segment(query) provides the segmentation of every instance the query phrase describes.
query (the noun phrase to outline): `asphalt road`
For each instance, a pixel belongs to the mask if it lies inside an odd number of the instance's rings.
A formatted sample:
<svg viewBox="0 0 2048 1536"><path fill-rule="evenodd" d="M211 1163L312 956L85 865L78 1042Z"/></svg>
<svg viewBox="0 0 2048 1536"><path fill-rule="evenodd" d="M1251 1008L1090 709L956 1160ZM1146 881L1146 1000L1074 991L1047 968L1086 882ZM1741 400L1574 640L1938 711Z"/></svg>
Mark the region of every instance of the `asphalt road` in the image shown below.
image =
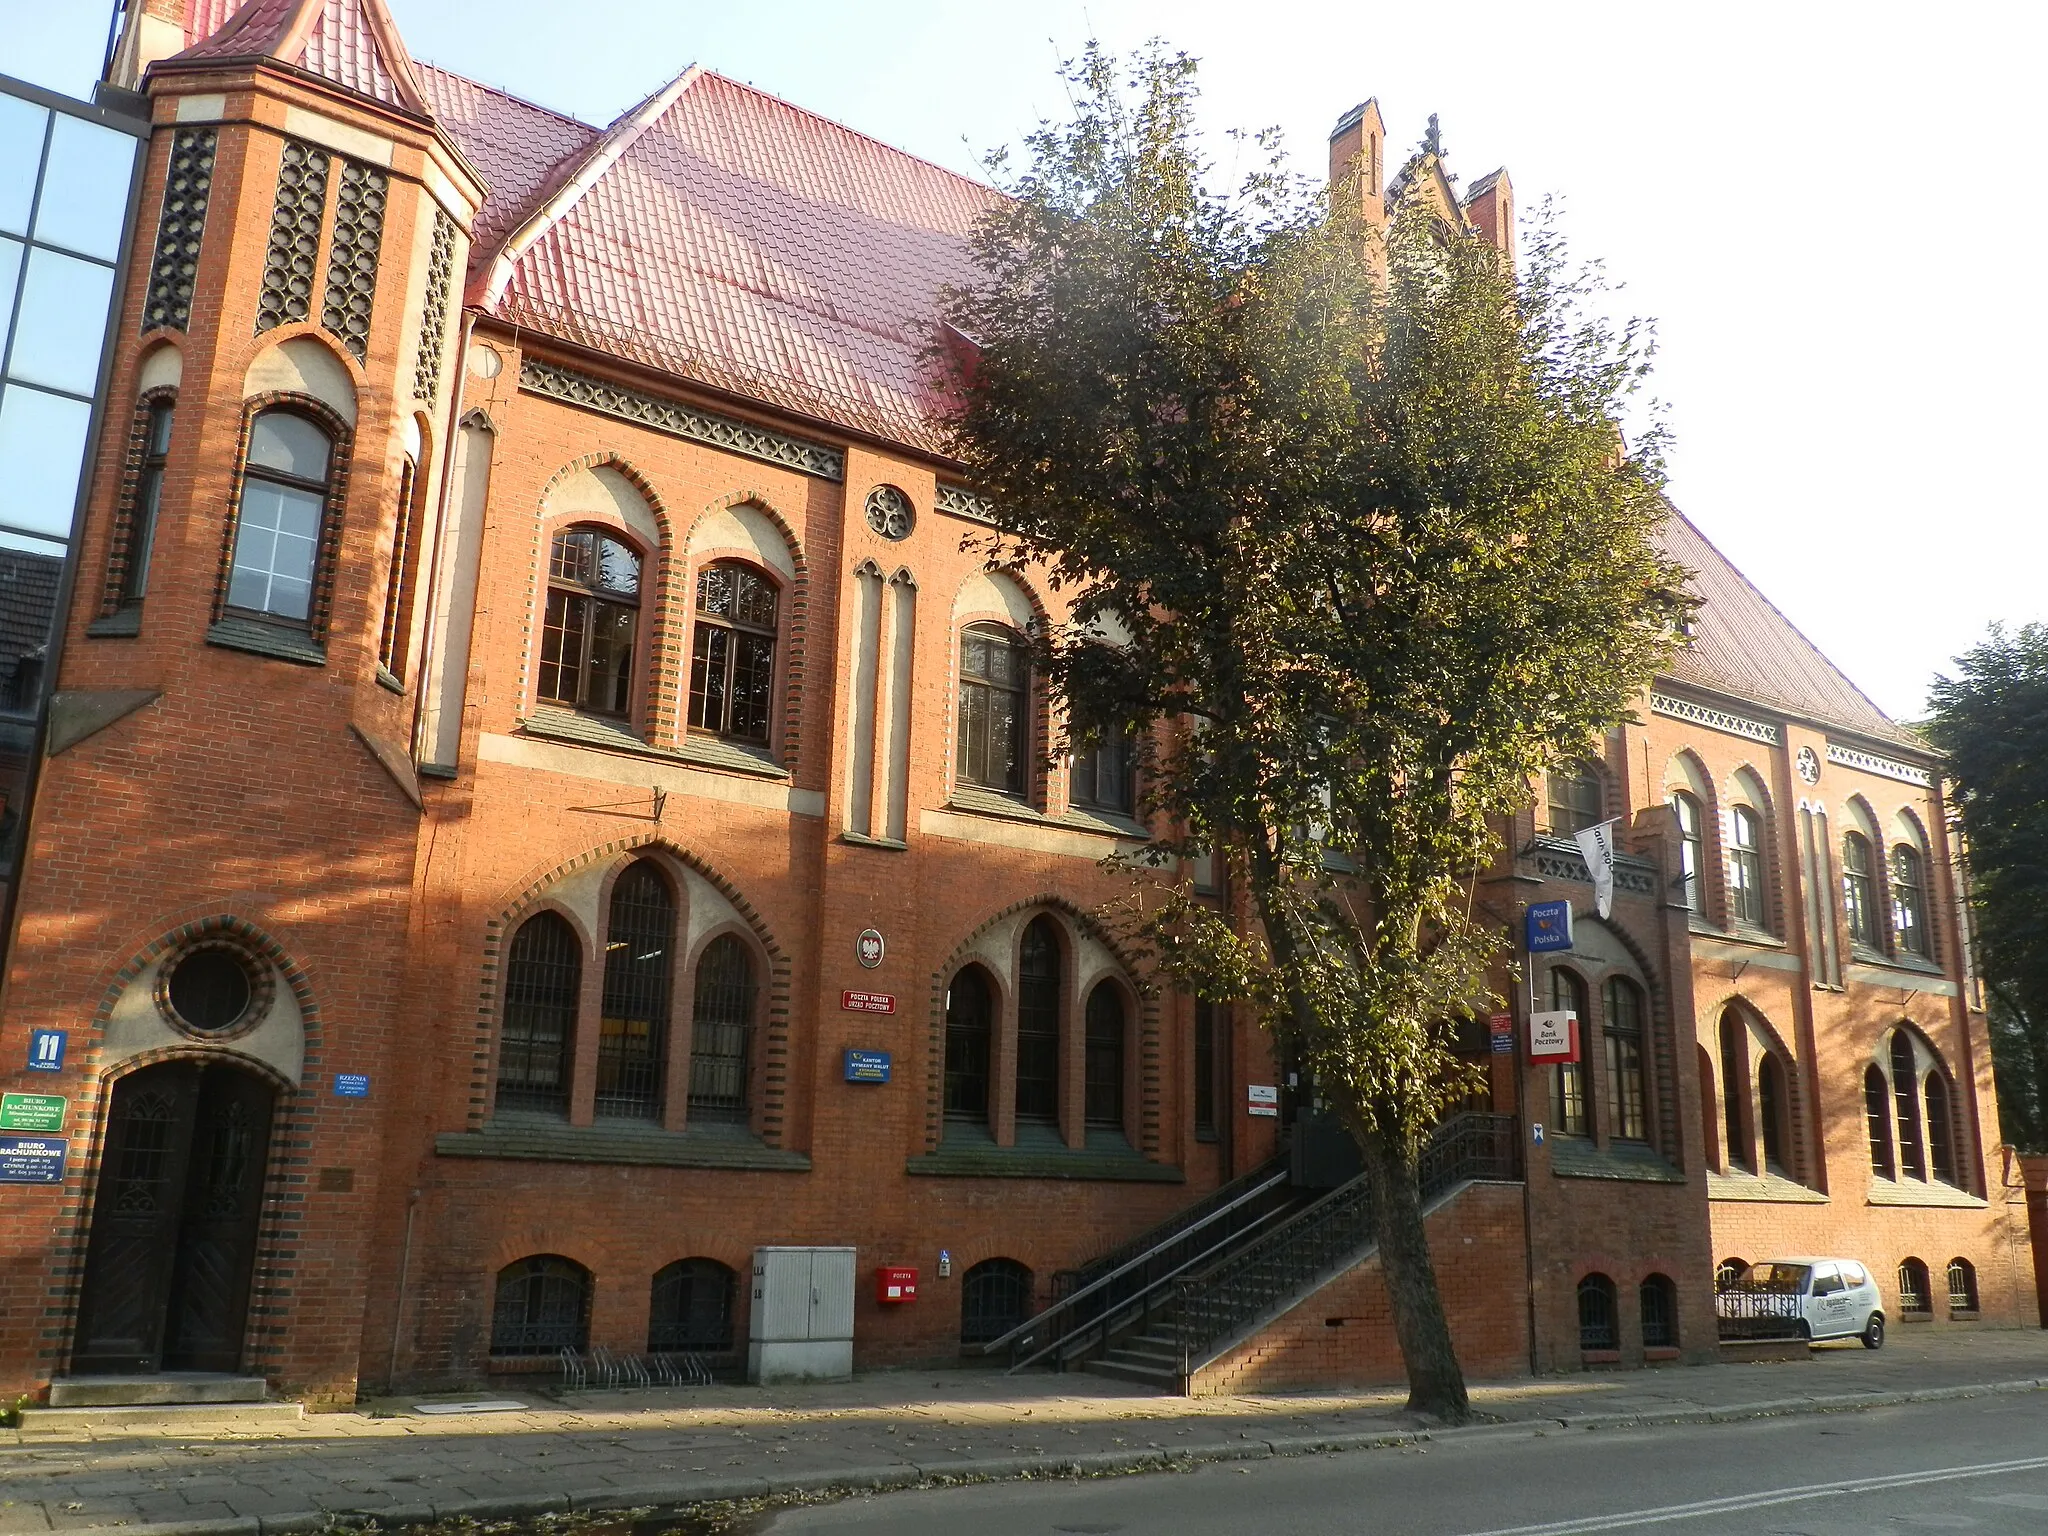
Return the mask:
<svg viewBox="0 0 2048 1536"><path fill-rule="evenodd" d="M1532 1438L1487 1437L1424 1447L1205 1466L1191 1472L913 1491L785 1511L762 1528L776 1536L815 1532L870 1532L901 1536L1333 1536L1575 1536L1583 1533L1671 1532L1675 1536L1900 1536L1919 1531L1967 1531L1992 1536L2044 1536L2048 1531L2048 1394L2027 1394L1854 1413L1631 1431L1559 1431Z"/></svg>

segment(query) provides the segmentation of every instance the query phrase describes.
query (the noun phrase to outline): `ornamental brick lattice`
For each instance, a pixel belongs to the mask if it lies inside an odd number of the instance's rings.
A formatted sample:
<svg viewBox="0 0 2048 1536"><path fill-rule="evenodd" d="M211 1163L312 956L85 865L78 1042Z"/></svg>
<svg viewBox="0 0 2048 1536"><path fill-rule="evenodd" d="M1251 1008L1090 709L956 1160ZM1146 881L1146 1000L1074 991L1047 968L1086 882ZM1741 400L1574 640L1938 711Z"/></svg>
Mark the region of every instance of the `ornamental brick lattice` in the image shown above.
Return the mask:
<svg viewBox="0 0 2048 1536"><path fill-rule="evenodd" d="M144 331L159 328L188 329L198 258L201 250L217 145L217 131L212 128L186 128L175 135L170 156L158 232L141 324Z"/></svg>
<svg viewBox="0 0 2048 1536"><path fill-rule="evenodd" d="M336 209L321 321L324 328L338 337L360 363L365 360L376 282L378 261L388 189L388 176L374 167L351 160L344 163Z"/></svg>
<svg viewBox="0 0 2048 1536"><path fill-rule="evenodd" d="M448 299L452 280L455 242L455 225L445 212L436 209L415 368L414 391L416 397L430 405L436 402L442 359Z"/></svg>
<svg viewBox="0 0 2048 1536"><path fill-rule="evenodd" d="M283 149L255 327L258 334L283 324L304 321L309 317L330 162L328 154L296 140L287 140Z"/></svg>

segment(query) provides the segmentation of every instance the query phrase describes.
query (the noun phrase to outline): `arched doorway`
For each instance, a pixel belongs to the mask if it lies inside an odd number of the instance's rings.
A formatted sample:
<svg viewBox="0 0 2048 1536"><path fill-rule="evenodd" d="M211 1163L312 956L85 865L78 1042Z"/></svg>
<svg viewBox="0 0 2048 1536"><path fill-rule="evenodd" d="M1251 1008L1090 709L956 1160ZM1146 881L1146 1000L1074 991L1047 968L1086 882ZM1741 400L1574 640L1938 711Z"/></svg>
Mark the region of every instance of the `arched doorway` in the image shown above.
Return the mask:
<svg viewBox="0 0 2048 1536"><path fill-rule="evenodd" d="M178 1060L141 1069L115 1083L93 1214L72 1365L73 1375L170 1371L233 1372L240 1366L275 1095L269 1081L228 1062Z"/></svg>

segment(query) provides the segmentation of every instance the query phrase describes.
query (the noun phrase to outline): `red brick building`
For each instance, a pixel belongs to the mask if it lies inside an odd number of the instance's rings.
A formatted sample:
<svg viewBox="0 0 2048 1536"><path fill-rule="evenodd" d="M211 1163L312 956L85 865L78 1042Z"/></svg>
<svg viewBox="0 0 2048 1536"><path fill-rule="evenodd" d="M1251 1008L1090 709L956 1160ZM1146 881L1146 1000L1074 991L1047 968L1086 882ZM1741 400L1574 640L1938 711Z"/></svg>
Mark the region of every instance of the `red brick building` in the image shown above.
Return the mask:
<svg viewBox="0 0 2048 1536"><path fill-rule="evenodd" d="M999 1333L1163 1222L1256 1207L1297 1239L1336 1218L1286 1178L1260 1088L1287 1086L1256 1031L1143 982L1091 913L1123 889L1096 861L1135 839L1128 765L1109 752L1043 769L1047 714L1016 643L1060 598L961 549L986 514L931 430L926 352L937 289L969 271L963 240L993 192L714 73L694 68L602 129L411 60L380 0L134 0L114 61L115 83L146 90L156 124L60 682L65 707L32 813L1 1019L7 1087L68 1097L65 1171L0 1203L0 1390L93 1373L246 1372L311 1401L551 1367L559 1347L743 1355L752 1251L763 1245L851 1245L859 1267L916 1266L919 1298L893 1306L858 1285L856 1361L937 1360ZM1511 828L1487 896L1506 925L1530 899L1590 899L1569 829L1622 818L1616 907L1533 986L1581 1017L1589 1059L1574 1075L1496 1062L1489 1174L1448 1176L1430 1220L1462 1350L1476 1372L1712 1356L1714 1263L1799 1250L1859 1255L1936 1324L2033 1321L2020 1206L2002 1155L1933 765L1681 520L1670 535L1707 597L1693 646L1632 724ZM1190 1390L1383 1377L1397 1368L1368 1246L1337 1247L1178 1363ZM1331 141L1372 207L1426 195L1491 240L1512 241L1512 189L1498 172L1461 197L1427 154L1384 182L1383 127L1369 103ZM62 1072L22 1070L33 1034L65 1034Z"/></svg>

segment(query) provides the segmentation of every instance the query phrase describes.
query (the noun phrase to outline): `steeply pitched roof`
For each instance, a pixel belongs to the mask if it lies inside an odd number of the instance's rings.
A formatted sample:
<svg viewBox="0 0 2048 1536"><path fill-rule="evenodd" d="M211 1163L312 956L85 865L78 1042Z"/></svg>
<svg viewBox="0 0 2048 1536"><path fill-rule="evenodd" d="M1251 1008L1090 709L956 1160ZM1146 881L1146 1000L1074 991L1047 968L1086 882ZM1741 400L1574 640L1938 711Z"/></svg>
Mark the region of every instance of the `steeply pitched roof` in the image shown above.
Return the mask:
<svg viewBox="0 0 2048 1536"><path fill-rule="evenodd" d="M1691 586L1702 600L1690 642L1668 670L1673 679L1906 746L1926 751L1926 742L1891 720L1810 642L1688 519L1673 509L1661 539L1668 555L1697 574Z"/></svg>
<svg viewBox="0 0 2048 1536"><path fill-rule="evenodd" d="M412 62L382 0L187 0L186 31L191 45L171 61L206 62L266 58L295 67L385 105L423 117L428 109Z"/></svg>
<svg viewBox="0 0 2048 1536"><path fill-rule="evenodd" d="M566 176L569 169L602 134L602 130L434 66L422 63L415 65L433 117L487 182L487 195L473 228L472 269L484 263Z"/></svg>

